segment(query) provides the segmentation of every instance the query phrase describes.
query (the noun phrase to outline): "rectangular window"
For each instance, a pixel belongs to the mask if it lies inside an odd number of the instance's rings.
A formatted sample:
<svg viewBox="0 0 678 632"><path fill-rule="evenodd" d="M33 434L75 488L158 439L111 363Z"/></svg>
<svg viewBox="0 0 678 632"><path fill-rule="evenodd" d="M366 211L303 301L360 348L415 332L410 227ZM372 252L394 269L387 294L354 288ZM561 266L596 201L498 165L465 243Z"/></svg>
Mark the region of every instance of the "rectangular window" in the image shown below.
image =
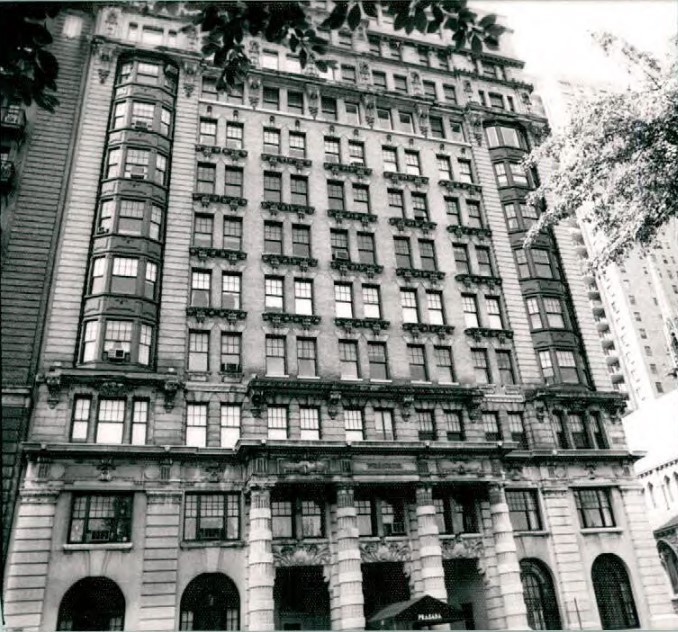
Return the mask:
<svg viewBox="0 0 678 632"><path fill-rule="evenodd" d="M199 139L199 144L214 146L217 144L217 123L216 119L200 118Z"/></svg>
<svg viewBox="0 0 678 632"><path fill-rule="evenodd" d="M241 218L233 218L225 217L223 223L223 246L225 250L242 251L242 229L243 227Z"/></svg>
<svg viewBox="0 0 678 632"><path fill-rule="evenodd" d="M387 193L388 197L389 209L393 211L400 217L405 217L405 213L403 192L399 190L392 189L388 189Z"/></svg>
<svg viewBox="0 0 678 632"><path fill-rule="evenodd" d="M138 353L138 363L144 365L149 365L152 340L153 328L150 326L142 323L140 326L140 335Z"/></svg>
<svg viewBox="0 0 678 632"><path fill-rule="evenodd" d="M520 222L517 213L516 208L520 206L518 203L510 203L502 205L504 209L507 225L508 231L516 230L520 228Z"/></svg>
<svg viewBox="0 0 678 632"><path fill-rule="evenodd" d="M300 158L306 158L306 134L299 132L289 132L289 142L290 156Z"/></svg>
<svg viewBox="0 0 678 632"><path fill-rule="evenodd" d="M141 200L123 199L120 202L120 209L118 225L118 232L122 234L131 235L142 235L145 203Z"/></svg>
<svg viewBox="0 0 678 632"><path fill-rule="evenodd" d="M471 349L474 366L474 371L476 382L479 384L488 384L492 382L489 368L487 352L485 349Z"/></svg>
<svg viewBox="0 0 678 632"><path fill-rule="evenodd" d="M163 213L162 209L158 206L151 204L151 216L149 226L149 238L159 241L162 227L162 221Z"/></svg>
<svg viewBox="0 0 678 632"><path fill-rule="evenodd" d="M358 349L358 345L356 341L339 341L339 352L341 367L341 377L348 379L359 379Z"/></svg>
<svg viewBox="0 0 678 632"><path fill-rule="evenodd" d="M349 141L348 145L349 149L349 155L350 163L353 165L365 166L365 147L363 142L359 141Z"/></svg>
<svg viewBox="0 0 678 632"><path fill-rule="evenodd" d="M381 108L377 108L377 119L378 127L382 129L391 130L392 128L391 112L389 109Z"/></svg>
<svg viewBox="0 0 678 632"><path fill-rule="evenodd" d="M91 406L91 397L76 397L74 401L72 416L71 435L71 441L87 441Z"/></svg>
<svg viewBox="0 0 678 632"><path fill-rule="evenodd" d="M286 407L275 406L267 407L267 417L268 439L288 439L288 411Z"/></svg>
<svg viewBox="0 0 678 632"><path fill-rule="evenodd" d="M243 168L226 166L225 169L225 185L224 192L226 196L235 197L242 197L243 193Z"/></svg>
<svg viewBox="0 0 678 632"><path fill-rule="evenodd" d="M544 378L546 383L550 383L554 381L555 374L550 353L550 350L543 350L538 352L538 357L542 372Z"/></svg>
<svg viewBox="0 0 678 632"><path fill-rule="evenodd" d="M447 431L447 439L450 441L465 441L465 434L463 422L463 416L461 411L445 411L444 414Z"/></svg>
<svg viewBox="0 0 678 632"><path fill-rule="evenodd" d="M83 341L82 362L87 362L97 360L97 348L98 326L98 322L94 321L90 321L84 324Z"/></svg>
<svg viewBox="0 0 678 632"><path fill-rule="evenodd" d="M263 91L263 105L264 109L280 110L280 96L279 89L271 87L264 86Z"/></svg>
<svg viewBox="0 0 678 632"><path fill-rule="evenodd" d="M300 440L320 440L320 416L318 408L300 407L299 409L300 421Z"/></svg>
<svg viewBox="0 0 678 632"><path fill-rule="evenodd" d="M275 500L271 502L271 516L272 514L271 526L273 538L277 539L282 538L294 538L294 525L293 502L285 500Z"/></svg>
<svg viewBox="0 0 678 632"><path fill-rule="evenodd" d="M406 111L398 110L397 113L398 126L398 130L410 134L414 133L414 121L412 113Z"/></svg>
<svg viewBox="0 0 678 632"><path fill-rule="evenodd" d="M129 355L131 351L132 329L132 321L107 320L106 325L104 344L104 351L107 355L108 359L113 359L118 360L125 359L129 360Z"/></svg>
<svg viewBox="0 0 678 632"><path fill-rule="evenodd" d="M437 139L444 139L445 137L443 119L440 117L429 116L429 121L431 137Z"/></svg>
<svg viewBox="0 0 678 632"><path fill-rule="evenodd" d="M467 225L471 227L479 228L483 228L483 221L481 212L480 203L478 202L468 200L466 201L467 215L468 213Z"/></svg>
<svg viewBox="0 0 678 632"><path fill-rule="evenodd" d="M407 93L408 89L407 82L407 77L402 75L397 75L397 74L393 76L394 90L398 92Z"/></svg>
<svg viewBox="0 0 678 632"><path fill-rule="evenodd" d="M359 262L372 265L376 264L376 253L375 248L374 235L370 233L358 233L357 236Z"/></svg>
<svg viewBox="0 0 678 632"><path fill-rule="evenodd" d="M322 96L321 99L321 108L322 114L324 119L330 121L337 121L337 103L336 99L332 97Z"/></svg>
<svg viewBox="0 0 678 632"><path fill-rule="evenodd" d="M216 171L216 165L205 163L198 163L197 172L197 193L212 194L215 192Z"/></svg>
<svg viewBox="0 0 678 632"><path fill-rule="evenodd" d="M344 183L336 181L327 181L328 203L328 208L332 210L345 210Z"/></svg>
<svg viewBox="0 0 678 632"><path fill-rule="evenodd" d="M479 327L478 310L477 299L475 295L469 294L462 294L462 302L466 327L471 328L475 328Z"/></svg>
<svg viewBox="0 0 678 632"><path fill-rule="evenodd" d="M292 225L292 255L300 257L311 257L311 245L310 241L311 237L309 226L301 225Z"/></svg>
<svg viewBox="0 0 678 632"><path fill-rule="evenodd" d="M422 441L432 441L436 440L436 430L434 416L434 412L431 410L418 410L416 412L418 427L418 439Z"/></svg>
<svg viewBox="0 0 678 632"><path fill-rule="evenodd" d="M373 501L370 499L356 499L355 503L358 531L360 536L373 536L376 532L376 524Z"/></svg>
<svg viewBox="0 0 678 632"><path fill-rule="evenodd" d="M208 372L209 368L209 332L194 331L189 333L188 371Z"/></svg>
<svg viewBox="0 0 678 632"><path fill-rule="evenodd" d="M445 101L453 104L457 104L456 88L454 86L447 84L443 84L443 93Z"/></svg>
<svg viewBox="0 0 678 632"><path fill-rule="evenodd" d="M554 272L551 263L550 254L548 250L538 249L532 249L531 253L535 271L535 275L540 278L554 278Z"/></svg>
<svg viewBox="0 0 678 632"><path fill-rule="evenodd" d="M312 338L297 338L297 351L298 375L305 377L315 377L317 374L317 355L316 340Z"/></svg>
<svg viewBox="0 0 678 632"><path fill-rule="evenodd" d="M375 409L374 412L375 423L378 435L384 440L396 440L396 435L394 421L392 411L385 409Z"/></svg>
<svg viewBox="0 0 678 632"><path fill-rule="evenodd" d="M195 246L212 247L213 229L213 216L209 215L197 214L195 216L194 222L193 245Z"/></svg>
<svg viewBox="0 0 678 632"><path fill-rule="evenodd" d="M368 342L368 356L370 371L370 379L380 379L384 380L389 378L386 343L378 342Z"/></svg>
<svg viewBox="0 0 678 632"><path fill-rule="evenodd" d="M453 178L452 172L451 163L449 156L439 155L435 158L437 158L437 164L439 173L439 177L443 180L452 180Z"/></svg>
<svg viewBox="0 0 678 632"><path fill-rule="evenodd" d="M487 412L482 414L482 418L485 441L499 441L503 438L499 424L498 414L493 412Z"/></svg>
<svg viewBox="0 0 678 632"><path fill-rule="evenodd" d="M338 138L330 137L324 137L324 149L325 155L324 159L326 162L337 163L341 163L340 145L340 141Z"/></svg>
<svg viewBox="0 0 678 632"><path fill-rule="evenodd" d="M97 422L96 443L112 443L117 444L123 442L123 432L125 424L125 399L99 399L99 412L97 418Z"/></svg>
<svg viewBox="0 0 678 632"><path fill-rule="evenodd" d="M218 494L191 493L186 495L185 500L184 527L184 539L190 541L218 541L237 540L240 536L240 497L238 493Z"/></svg>
<svg viewBox="0 0 678 632"><path fill-rule="evenodd" d="M364 317L367 318L381 319L381 311L379 287L375 286L364 286L362 288L362 292Z"/></svg>
<svg viewBox="0 0 678 632"><path fill-rule="evenodd" d="M450 383L454 382L454 376L452 358L452 353L449 347L439 347L435 347L435 355L439 382Z"/></svg>
<svg viewBox="0 0 678 632"><path fill-rule="evenodd" d="M207 441L207 414L208 404L202 404L188 403L187 409L186 445L190 447L206 447Z"/></svg>
<svg viewBox="0 0 678 632"><path fill-rule="evenodd" d="M303 206L308 206L308 178L305 176L290 175L290 193L291 191L290 203Z"/></svg>
<svg viewBox="0 0 678 632"><path fill-rule="evenodd" d="M417 291L409 289L401 289L400 292L401 302L403 317L403 322L408 323L419 323L419 315Z"/></svg>
<svg viewBox="0 0 678 632"><path fill-rule="evenodd" d="M280 153L281 141L281 137L280 130L271 128L264 128L263 135L263 149L264 153L276 155Z"/></svg>
<svg viewBox="0 0 678 632"><path fill-rule="evenodd" d="M274 336L266 336L265 348L266 352L266 374L270 376L283 376L287 374L286 359L286 351L285 347L286 341L284 337Z"/></svg>
<svg viewBox="0 0 678 632"><path fill-rule="evenodd" d="M492 329L503 329L504 325L501 306L500 298L485 296L487 316L488 319L487 326Z"/></svg>
<svg viewBox="0 0 678 632"><path fill-rule="evenodd" d="M568 426L572 440L573 445L575 449L587 449L592 448L588 435L586 426L582 417L580 414L572 413L568 413Z"/></svg>
<svg viewBox="0 0 678 632"><path fill-rule="evenodd" d="M264 49L262 53L261 58L261 65L263 69L279 70L279 57L277 52L272 50L268 50Z"/></svg>
<svg viewBox="0 0 678 632"><path fill-rule="evenodd" d="M211 77L203 76L202 80L201 91L201 97L217 101L217 80L215 77Z"/></svg>
<svg viewBox="0 0 678 632"><path fill-rule="evenodd" d="M563 309L561 300L558 298L554 298L544 297L544 307L546 314L548 325L551 328L564 328L565 326L563 315Z"/></svg>
<svg viewBox="0 0 678 632"><path fill-rule="evenodd" d="M389 147L382 147L382 158L384 165L384 170L392 172L398 172L399 169L398 164L397 149Z"/></svg>
<svg viewBox="0 0 678 632"><path fill-rule="evenodd" d="M539 302L538 298L534 297L526 298L526 305L531 329L538 329L542 328L542 321L540 312L539 307Z"/></svg>
<svg viewBox="0 0 678 632"><path fill-rule="evenodd" d="M156 162L154 174L154 181L162 186L166 186L167 164L167 158L163 155L158 153L156 156Z"/></svg>
<svg viewBox="0 0 678 632"><path fill-rule="evenodd" d="M340 318L353 318L352 284L348 283L335 283L334 287L335 303L335 315Z"/></svg>
<svg viewBox="0 0 678 632"><path fill-rule="evenodd" d="M268 311L275 311L284 312L284 278L267 276L265 279L265 309Z"/></svg>
<svg viewBox="0 0 678 632"><path fill-rule="evenodd" d="M376 71L372 71L372 81L374 86L382 89L386 89L387 85L386 80L386 75L384 72Z"/></svg>
<svg viewBox="0 0 678 632"><path fill-rule="evenodd" d="M228 374L240 374L242 370L241 361L241 351L242 345L241 334L237 333L228 333L222 332L221 337L221 372Z"/></svg>
<svg viewBox="0 0 678 632"><path fill-rule="evenodd" d="M346 115L346 119L347 124L357 126L361 125L360 107L358 102L345 101L344 103Z"/></svg>
<svg viewBox="0 0 678 632"><path fill-rule="evenodd" d="M498 366L499 384L510 385L515 384L516 381L515 376L512 356L510 351L504 351L496 350L496 357Z"/></svg>
<svg viewBox="0 0 678 632"><path fill-rule="evenodd" d="M330 229L332 259L341 260L350 260L348 240L348 230Z"/></svg>
<svg viewBox="0 0 678 632"><path fill-rule="evenodd" d="M442 297L442 293L438 291L426 291L427 300L427 304L429 323L439 325L445 324L445 320Z"/></svg>
<svg viewBox="0 0 678 632"><path fill-rule="evenodd" d="M241 432L241 409L239 405L221 404L221 435L220 444L222 448L233 448L240 438Z"/></svg>
<svg viewBox="0 0 678 632"><path fill-rule="evenodd" d="M509 513L512 526L515 531L538 531L542 529L542 524L536 490L505 490L506 498L509 509Z"/></svg>
<svg viewBox="0 0 678 632"><path fill-rule="evenodd" d="M228 122L226 128L226 147L234 149L243 149L243 125L239 123Z"/></svg>
<svg viewBox="0 0 678 632"><path fill-rule="evenodd" d="M147 436L149 402L146 400L135 400L133 403L131 432L131 443L134 445L146 445Z"/></svg>
<svg viewBox="0 0 678 632"><path fill-rule="evenodd" d="M463 244L453 244L453 248L457 273L462 274L469 274L470 270L468 250L467 246Z"/></svg>
<svg viewBox="0 0 678 632"><path fill-rule="evenodd" d="M579 373L577 369L577 365L574 352L567 350L556 350L556 357L561 377L562 382L567 383L579 383Z"/></svg>
<svg viewBox="0 0 678 632"><path fill-rule="evenodd" d="M127 151L124 176L125 178L142 179L147 179L148 175L150 156L150 151L148 150L129 148Z"/></svg>
<svg viewBox="0 0 678 632"><path fill-rule="evenodd" d="M71 515L68 543L89 543L96 544L129 542L131 537L132 511L132 494L74 494Z"/></svg>
<svg viewBox="0 0 678 632"><path fill-rule="evenodd" d="M274 254L279 255L283 253L282 223L272 222L264 222L264 252L268 254Z"/></svg>
<svg viewBox="0 0 678 632"><path fill-rule="evenodd" d="M523 415L518 412L508 412L507 414L509 431L511 435L511 440L517 443L522 448L526 448L528 447L524 425Z"/></svg>
<svg viewBox="0 0 678 632"><path fill-rule="evenodd" d="M406 173L410 175L414 175L418 176L421 175L421 171L419 153L418 151L405 151L405 157Z"/></svg>
<svg viewBox="0 0 678 632"><path fill-rule="evenodd" d="M460 207L458 198L446 197L445 199L446 211L449 225L454 226L461 224Z"/></svg>
<svg viewBox="0 0 678 632"><path fill-rule="evenodd" d="M369 188L367 185L357 184L352 184L353 196L353 207L356 212L365 213L370 213L369 192Z"/></svg>
<svg viewBox="0 0 678 632"><path fill-rule="evenodd" d="M412 262L410 244L409 238L394 237L394 243L396 259L396 266L399 268L412 268Z"/></svg>
<svg viewBox="0 0 678 632"><path fill-rule="evenodd" d="M193 270L191 278L191 306L198 307L209 307L211 302L210 298L211 280L211 274L209 271Z"/></svg>
<svg viewBox="0 0 678 632"><path fill-rule="evenodd" d="M380 503L382 527L384 536L406 535L405 516L405 508L402 499L391 499L388 501L382 499Z"/></svg>
<svg viewBox="0 0 678 632"><path fill-rule="evenodd" d="M434 242L430 240L419 240L419 246L421 265L423 270L433 271L437 270Z"/></svg>
<svg viewBox="0 0 678 632"><path fill-rule="evenodd" d="M458 159L458 165L459 181L465 183L473 183L474 181L472 170L472 165L470 160L462 159Z"/></svg>
<svg viewBox="0 0 678 632"><path fill-rule="evenodd" d="M514 250L514 253L520 279L528 278L530 277L530 273L525 250L521 248Z"/></svg>
<svg viewBox="0 0 678 632"><path fill-rule="evenodd" d="M581 528L592 528L615 527L615 522L612 510L609 490L605 488L588 488L574 490L575 501L580 521Z"/></svg>
<svg viewBox="0 0 678 632"><path fill-rule="evenodd" d="M135 128L148 129L152 129L154 120L155 106L153 103L137 102L136 101L132 103L131 123Z"/></svg>
<svg viewBox="0 0 678 632"><path fill-rule="evenodd" d="M523 166L519 163L509 162L508 165L511 176L512 182L514 185L523 186L528 186L528 180L527 175Z"/></svg>
<svg viewBox="0 0 678 632"><path fill-rule="evenodd" d="M429 215L426 194L422 193L411 193L411 197L413 214L415 219L420 220L429 220Z"/></svg>
<svg viewBox="0 0 678 632"><path fill-rule="evenodd" d="M312 280L295 279L294 286L295 310L295 314L308 315L313 314L313 284Z"/></svg>
<svg viewBox="0 0 678 632"><path fill-rule="evenodd" d="M428 373L426 365L425 349L423 345L408 345L407 347L410 370L410 377L412 381L428 381Z"/></svg>
<svg viewBox="0 0 678 632"><path fill-rule="evenodd" d="M129 294L137 294L137 277L139 260L134 258L122 257L114 257L113 260L111 286L112 293Z"/></svg>
<svg viewBox="0 0 678 632"><path fill-rule="evenodd" d="M241 309L241 275L238 273L223 273L222 278L222 300L221 304L223 309L230 309L237 310Z"/></svg>
<svg viewBox="0 0 678 632"><path fill-rule="evenodd" d="M346 441L361 441L364 439L363 418L362 410L356 409L344 409L343 416L344 416L345 434Z"/></svg>
<svg viewBox="0 0 678 632"><path fill-rule="evenodd" d="M294 113L304 115L304 96L302 92L287 90L287 105L289 113ZM291 131L290 136L291 137L293 133Z"/></svg>
<svg viewBox="0 0 678 632"><path fill-rule="evenodd" d="M351 82L349 83L355 84L357 76L356 75L356 70L355 66L345 65L341 65L341 77L342 81Z"/></svg>
<svg viewBox="0 0 678 632"><path fill-rule="evenodd" d="M482 276L492 276L494 275L490 252L490 248L477 246L476 249L476 254L478 266L478 274Z"/></svg>

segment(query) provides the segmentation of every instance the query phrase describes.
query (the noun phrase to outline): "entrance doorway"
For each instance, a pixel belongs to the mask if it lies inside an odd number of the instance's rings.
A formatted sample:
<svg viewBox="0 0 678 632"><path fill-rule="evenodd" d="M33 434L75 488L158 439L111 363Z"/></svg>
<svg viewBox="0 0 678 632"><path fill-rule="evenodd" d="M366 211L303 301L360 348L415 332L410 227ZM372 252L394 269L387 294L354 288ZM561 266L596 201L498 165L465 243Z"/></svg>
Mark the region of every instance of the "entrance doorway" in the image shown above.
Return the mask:
<svg viewBox="0 0 678 632"><path fill-rule="evenodd" d="M408 578L404 571L404 564L400 562L377 562L362 565L364 605L364 614L366 620L383 608L393 603L406 601L410 599L410 590Z"/></svg>
<svg viewBox="0 0 678 632"><path fill-rule="evenodd" d="M274 621L276 630L330 630L330 601L328 588L323 576L323 566L293 566L277 568L274 586Z"/></svg>
<svg viewBox="0 0 678 632"><path fill-rule="evenodd" d="M464 627L468 630L489 628L485 598L485 587L475 559L453 559L443 561L444 574L449 606L460 609L464 614ZM456 628L463 627L455 624Z"/></svg>

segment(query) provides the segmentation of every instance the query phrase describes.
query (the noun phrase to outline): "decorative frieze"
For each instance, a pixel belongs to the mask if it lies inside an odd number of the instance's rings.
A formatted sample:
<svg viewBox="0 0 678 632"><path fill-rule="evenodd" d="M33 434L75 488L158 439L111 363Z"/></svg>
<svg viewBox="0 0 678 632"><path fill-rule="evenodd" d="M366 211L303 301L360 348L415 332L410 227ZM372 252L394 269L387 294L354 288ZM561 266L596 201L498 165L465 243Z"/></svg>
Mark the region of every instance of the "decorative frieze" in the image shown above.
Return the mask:
<svg viewBox="0 0 678 632"><path fill-rule="evenodd" d="M193 192L193 201L200 201L201 205L206 208L212 203L227 205L234 212L239 208L246 206L249 203L247 199L240 197L213 194L209 194L198 192Z"/></svg>
<svg viewBox="0 0 678 632"><path fill-rule="evenodd" d="M349 332L355 329L371 329L375 334L379 334L380 332L389 328L390 326L390 321L379 319L337 318L336 318L334 319L335 325Z"/></svg>
<svg viewBox="0 0 678 632"><path fill-rule="evenodd" d="M360 164L346 164L335 162L325 162L323 166L325 169L330 171L333 176L336 176L340 174L346 174L355 175L361 178L370 176L372 173L372 169Z"/></svg>
<svg viewBox="0 0 678 632"><path fill-rule="evenodd" d="M329 209L327 212L328 217L335 219L337 223L341 223L345 220L360 221L365 226L371 223L377 223L377 215L370 213L366 213L335 209Z"/></svg>
<svg viewBox="0 0 678 632"><path fill-rule="evenodd" d="M415 323L403 323L402 328L413 336L416 337L421 334L433 334L443 338L452 334L454 330L454 326L441 324Z"/></svg>
<svg viewBox="0 0 678 632"><path fill-rule="evenodd" d="M274 567L305 566L325 565L330 563L330 551L328 543L312 543L299 542L291 544L287 543L283 544L272 543L273 560Z"/></svg>
<svg viewBox="0 0 678 632"><path fill-rule="evenodd" d="M504 344L508 340L513 339L513 331L508 329L498 329L477 327L465 329L465 334L470 337L477 343L483 339L496 338L500 344Z"/></svg>
<svg viewBox="0 0 678 632"><path fill-rule="evenodd" d="M481 240L492 237L492 233L491 229L482 227L475 227L460 225L450 225L446 228L448 232L454 234L457 238L461 238L465 236L473 237L477 237Z"/></svg>
<svg viewBox="0 0 678 632"><path fill-rule="evenodd" d="M186 315L190 317L194 317L198 323L204 323L207 318L218 318L227 320L229 322L235 322L239 320L244 320L247 316L247 312L241 310L207 307L198 307L192 306L186 308Z"/></svg>
<svg viewBox="0 0 678 632"><path fill-rule="evenodd" d="M480 275L464 273L455 274L455 279L467 288L483 286L487 287L491 290L502 285L502 281L501 277Z"/></svg>
<svg viewBox="0 0 678 632"><path fill-rule="evenodd" d="M425 176L416 175L398 172L386 171L383 173L384 179L390 180L394 184L400 184L406 182L412 183L417 187L428 184L429 178Z"/></svg>
<svg viewBox="0 0 678 632"><path fill-rule="evenodd" d="M300 325L305 329L318 325L321 321L321 317L316 315L306 315L281 312L263 312L262 317L263 321L271 323L274 327L278 327L284 324L293 324Z"/></svg>
<svg viewBox="0 0 678 632"><path fill-rule="evenodd" d="M263 153L261 155L261 160L268 163L271 167L285 164L294 166L298 170L311 167L313 162L310 159L273 154Z"/></svg>
<svg viewBox="0 0 678 632"><path fill-rule="evenodd" d="M223 249L199 246L191 246L189 250L189 254L203 261L209 259L223 259L232 264L246 260L247 256L245 252L228 249Z"/></svg>
<svg viewBox="0 0 678 632"><path fill-rule="evenodd" d="M301 271L306 271L310 268L314 268L318 266L318 259L308 257L292 256L279 254L264 254L262 257L262 261L267 264L276 269L282 265L298 267Z"/></svg>
<svg viewBox="0 0 678 632"><path fill-rule="evenodd" d="M280 212L287 213L294 213L298 215L300 219L304 219L305 217L315 213L315 207L310 206L291 204L281 202L263 201L261 204L261 208L270 212L274 216Z"/></svg>
<svg viewBox="0 0 678 632"><path fill-rule="evenodd" d="M439 180L439 185L444 188L450 191L465 191L474 194L482 194L482 187L476 184L464 182L453 181L442 179L444 180Z"/></svg>
<svg viewBox="0 0 678 632"><path fill-rule="evenodd" d="M403 231L406 228L411 228L420 230L424 233L435 230L437 224L428 220L397 217L389 217L389 224L396 227L399 231Z"/></svg>
<svg viewBox="0 0 678 632"><path fill-rule="evenodd" d="M364 274L369 278L382 273L384 269L382 265L357 262L344 259L333 259L331 262L330 267L344 275L350 272Z"/></svg>
<svg viewBox="0 0 678 632"><path fill-rule="evenodd" d="M444 272L437 270L428 270L409 268L400 267L396 269L396 276L404 278L407 282L413 279L420 279L435 283L443 280L445 276Z"/></svg>
<svg viewBox="0 0 678 632"><path fill-rule="evenodd" d="M383 562L406 562L410 560L411 556L411 551L408 543L404 540L390 540L383 539L379 541L360 541L360 549L361 559L363 563Z"/></svg>
<svg viewBox="0 0 678 632"><path fill-rule="evenodd" d="M441 536L440 541L442 552L442 558L446 560L455 559L479 559L484 557L484 550L482 536L478 535L466 535L456 534L452 537L446 536Z"/></svg>

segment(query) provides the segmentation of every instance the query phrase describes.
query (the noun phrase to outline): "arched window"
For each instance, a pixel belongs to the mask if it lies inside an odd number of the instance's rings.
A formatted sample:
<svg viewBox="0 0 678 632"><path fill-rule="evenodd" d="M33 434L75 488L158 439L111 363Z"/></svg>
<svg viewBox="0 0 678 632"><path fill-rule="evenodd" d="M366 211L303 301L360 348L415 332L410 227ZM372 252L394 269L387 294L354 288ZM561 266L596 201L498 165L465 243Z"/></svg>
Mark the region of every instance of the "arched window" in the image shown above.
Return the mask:
<svg viewBox="0 0 678 632"><path fill-rule="evenodd" d="M595 559L592 568L592 579L598 608L603 629L627 629L640 627L630 581L625 567L621 559L612 554L602 554Z"/></svg>
<svg viewBox="0 0 678 632"><path fill-rule="evenodd" d="M658 551L663 565L669 577L673 594L678 594L678 556L674 550L669 545L664 542L659 542L658 547Z"/></svg>
<svg viewBox="0 0 678 632"><path fill-rule="evenodd" d="M180 619L180 630L240 630L240 603L238 590L232 580L222 573L206 573L195 578L188 584L181 598Z"/></svg>
<svg viewBox="0 0 678 632"><path fill-rule="evenodd" d="M651 505L652 508L656 508L657 504L656 503L656 499L654 493L654 487L652 483L648 483L647 488Z"/></svg>
<svg viewBox="0 0 678 632"><path fill-rule="evenodd" d="M548 630L561 629L561 624L556 595L551 575L545 564L536 560L529 559L521 561L520 566L524 597L530 627L535 630Z"/></svg>
<svg viewBox="0 0 678 632"><path fill-rule="evenodd" d="M110 579L103 577L88 577L78 581L67 591L61 602L58 616L57 631L115 631L124 629L125 607L125 599L118 585Z"/></svg>

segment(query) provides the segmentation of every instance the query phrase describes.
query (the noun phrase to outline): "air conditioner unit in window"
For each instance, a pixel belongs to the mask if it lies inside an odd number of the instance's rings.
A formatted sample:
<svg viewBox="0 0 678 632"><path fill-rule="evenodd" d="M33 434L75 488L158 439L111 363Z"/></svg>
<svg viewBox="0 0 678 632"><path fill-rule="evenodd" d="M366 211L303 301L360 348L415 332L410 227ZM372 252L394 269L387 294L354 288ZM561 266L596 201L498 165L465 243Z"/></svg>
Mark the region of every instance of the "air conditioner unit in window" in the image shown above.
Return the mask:
<svg viewBox="0 0 678 632"><path fill-rule="evenodd" d="M15 124L17 125L21 123L20 117L19 113L11 112L7 112L3 118L3 122L7 124Z"/></svg>
<svg viewBox="0 0 678 632"><path fill-rule="evenodd" d="M147 130L149 126L147 121L138 120L134 122L134 128L136 129L140 129Z"/></svg>
<svg viewBox="0 0 678 632"><path fill-rule="evenodd" d="M241 372L241 365L236 363L222 363L222 370L224 373L235 374Z"/></svg>
<svg viewBox="0 0 678 632"><path fill-rule="evenodd" d="M122 348L115 348L110 351L105 351L103 355L105 360L113 362L128 362L130 357L128 352L127 352Z"/></svg>
<svg viewBox="0 0 678 632"><path fill-rule="evenodd" d="M103 226L99 226L101 227L98 227L97 232L99 234L107 233L109 232L109 228Z"/></svg>
<svg viewBox="0 0 678 632"><path fill-rule="evenodd" d="M146 179L146 169L141 166L133 166L129 169L130 177L134 179Z"/></svg>
<svg viewBox="0 0 678 632"><path fill-rule="evenodd" d="M335 260L348 260L349 258L349 254L345 252L336 252L332 254L332 259Z"/></svg>

